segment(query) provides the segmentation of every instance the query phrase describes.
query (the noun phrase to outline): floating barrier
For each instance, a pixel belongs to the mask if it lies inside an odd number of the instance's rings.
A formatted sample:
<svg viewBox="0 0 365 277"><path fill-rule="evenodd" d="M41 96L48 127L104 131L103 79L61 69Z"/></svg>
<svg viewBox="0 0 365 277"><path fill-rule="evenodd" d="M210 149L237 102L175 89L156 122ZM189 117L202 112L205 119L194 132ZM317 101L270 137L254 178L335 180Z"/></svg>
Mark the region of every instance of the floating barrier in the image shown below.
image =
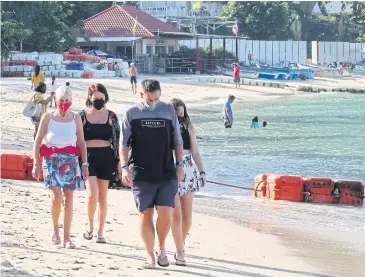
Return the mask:
<svg viewBox="0 0 365 277"><path fill-rule="evenodd" d="M269 198L275 200L286 200L300 202L322 203L333 204L337 203L339 204L357 206L362 206L364 198L364 185L361 181L347 180L334 180L328 177L309 177L285 175L265 174L255 176L255 183L254 196L260 198Z"/></svg>
<svg viewBox="0 0 365 277"><path fill-rule="evenodd" d="M255 187L246 187L211 181L207 181L207 183L223 186L253 191L256 198L267 198L275 200L285 200L297 202L325 203L330 204L338 204L356 206L362 206L364 202L364 192L365 190L364 185L361 181L347 180L338 180L327 177L311 177L276 174L262 174L255 177Z"/></svg>
<svg viewBox="0 0 365 277"><path fill-rule="evenodd" d="M1 153L1 179L9 179L24 180L26 179L31 180L35 180L32 175L32 171L34 162L32 156L31 152L11 151L7 151L7 153ZM43 180L43 171L41 165L41 176L40 180ZM42 158L39 163L42 164Z"/></svg>

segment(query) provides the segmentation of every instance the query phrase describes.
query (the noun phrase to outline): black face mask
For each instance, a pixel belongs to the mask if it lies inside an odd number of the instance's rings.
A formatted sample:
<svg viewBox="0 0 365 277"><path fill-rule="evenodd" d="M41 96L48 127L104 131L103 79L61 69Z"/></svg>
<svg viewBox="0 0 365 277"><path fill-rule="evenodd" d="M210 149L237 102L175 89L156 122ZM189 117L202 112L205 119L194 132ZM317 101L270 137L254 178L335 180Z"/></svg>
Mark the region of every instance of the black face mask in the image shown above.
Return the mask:
<svg viewBox="0 0 365 277"><path fill-rule="evenodd" d="M105 100L103 99L97 99L91 102L93 107L98 110L102 109L103 108L105 104Z"/></svg>

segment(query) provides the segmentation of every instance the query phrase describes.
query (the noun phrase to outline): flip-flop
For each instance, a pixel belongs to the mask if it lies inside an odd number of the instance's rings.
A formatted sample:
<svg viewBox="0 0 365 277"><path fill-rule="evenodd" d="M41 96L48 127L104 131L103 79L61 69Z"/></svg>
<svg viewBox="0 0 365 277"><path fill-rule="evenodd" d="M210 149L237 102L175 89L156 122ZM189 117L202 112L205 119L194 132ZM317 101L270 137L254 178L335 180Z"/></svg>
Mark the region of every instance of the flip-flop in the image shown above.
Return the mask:
<svg viewBox="0 0 365 277"><path fill-rule="evenodd" d="M178 266L182 266L185 267L186 265L186 261L184 260L177 259L176 252L174 255L175 260L175 264Z"/></svg>
<svg viewBox="0 0 365 277"><path fill-rule="evenodd" d="M106 241L104 237L97 237L96 243L106 244Z"/></svg>
<svg viewBox="0 0 365 277"><path fill-rule="evenodd" d="M162 256L156 252L157 258L157 264L161 267L169 267L170 264L166 254L163 255L165 256Z"/></svg>
<svg viewBox="0 0 365 277"><path fill-rule="evenodd" d="M93 237L93 230L90 231L86 230L83 235L84 239L89 240L91 240Z"/></svg>

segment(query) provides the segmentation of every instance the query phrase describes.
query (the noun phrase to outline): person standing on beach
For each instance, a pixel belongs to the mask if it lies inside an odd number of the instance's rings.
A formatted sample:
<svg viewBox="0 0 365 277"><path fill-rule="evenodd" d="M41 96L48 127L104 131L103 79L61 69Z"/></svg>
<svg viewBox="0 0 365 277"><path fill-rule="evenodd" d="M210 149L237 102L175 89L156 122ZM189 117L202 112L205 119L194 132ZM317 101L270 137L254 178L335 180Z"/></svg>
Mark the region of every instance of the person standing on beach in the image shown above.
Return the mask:
<svg viewBox="0 0 365 277"><path fill-rule="evenodd" d="M119 178L118 172L119 152L120 126L116 114L110 110L106 109L105 105L109 99L108 93L105 87L99 83L94 83L89 86L88 91L88 96L86 102L86 109L80 112L81 119L83 123L83 128L84 138L86 142L89 165L89 177L85 182L88 193L88 202L87 200L89 226L83 235L85 239L89 240L93 239L94 227L94 217L97 205L99 203L99 222L96 243L107 243L103 235L107 212L107 195L109 182Z"/></svg>
<svg viewBox="0 0 365 277"><path fill-rule="evenodd" d="M178 184L183 178L183 144L178 121L174 107L170 104L160 101L161 89L159 81L152 79L147 79L142 82L143 91L141 95L142 101L125 112L121 125L120 152L120 169L124 185L132 188L140 219L140 231L147 256L147 260L143 267L145 269L151 269L155 268L156 259L154 254L155 228L153 221L154 206L158 215L156 226L159 248L157 255L157 265L164 267L169 266L169 261L166 254L165 241L171 227L173 211L175 204L175 197L178 190ZM174 164L173 150L175 151L176 163ZM131 150L129 158L129 150Z"/></svg>
<svg viewBox="0 0 365 277"><path fill-rule="evenodd" d="M52 77L51 92L51 96L54 96L55 95L56 89L57 91L56 77L54 76ZM55 97L53 97L53 98L50 102L50 107L52 107L52 103L54 100L55 106L55 108L56 106L57 108L56 103Z"/></svg>
<svg viewBox="0 0 365 277"><path fill-rule="evenodd" d="M137 92L137 70L133 62L132 64L131 62L129 70L130 81L132 86L132 90L133 94L136 94Z"/></svg>
<svg viewBox="0 0 365 277"><path fill-rule="evenodd" d="M43 72L40 72L40 66L37 64L35 67L35 72L32 73L31 80L32 83L31 88L32 89L38 86L40 82L44 83L45 81L45 77Z"/></svg>
<svg viewBox="0 0 365 277"><path fill-rule="evenodd" d="M52 113L47 113L42 117L34 145L33 150L34 163L32 173L33 177L39 180L41 177L41 172L40 157L43 157L43 171L45 188L49 189L51 198L51 212L53 227L53 231L52 242L56 245L62 244L59 233L59 218L61 211L61 204L64 203L64 224L63 228L64 232L63 247L72 249L76 247L70 238L70 233L73 210L73 192L76 190L85 190L82 180L80 167L78 161L78 155L81 154L82 162L82 175L85 181L88 177L88 169L86 145L84 139L82 123L80 116L69 111L69 109L72 104L72 93L69 88L62 86L57 89L56 94L57 110Z"/></svg>
<svg viewBox="0 0 365 277"><path fill-rule="evenodd" d="M206 179L205 172L203 168L203 163L197 146L196 131L187 112L185 103L179 99L172 99L171 103L174 107L176 111L180 125L180 130L183 142L184 179L178 184L178 193L176 194L175 205L173 216L172 232L176 247L175 259L178 266L186 266L184 245L190 229L192 222L193 193L199 191L199 189L205 185Z"/></svg>
<svg viewBox="0 0 365 277"><path fill-rule="evenodd" d="M225 128L231 128L233 124L233 114L231 105L234 101L235 100L235 96L231 95L228 96L228 100L225 104L223 108L222 115L222 117L224 121Z"/></svg>
<svg viewBox="0 0 365 277"><path fill-rule="evenodd" d="M44 99L43 95L45 94L46 90L46 84L42 82L40 82L35 88L35 92L33 93L31 97L30 102L35 103L41 106L41 111L39 115L40 116L32 116L31 119L32 124L35 126L34 133L34 140L37 134L42 115L46 114L47 110L47 106L49 102L51 102L54 96L51 94L48 98Z"/></svg>
<svg viewBox="0 0 365 277"><path fill-rule="evenodd" d="M233 76L234 82L236 86L237 87L235 88L240 87L240 68L238 62L237 62L233 64Z"/></svg>

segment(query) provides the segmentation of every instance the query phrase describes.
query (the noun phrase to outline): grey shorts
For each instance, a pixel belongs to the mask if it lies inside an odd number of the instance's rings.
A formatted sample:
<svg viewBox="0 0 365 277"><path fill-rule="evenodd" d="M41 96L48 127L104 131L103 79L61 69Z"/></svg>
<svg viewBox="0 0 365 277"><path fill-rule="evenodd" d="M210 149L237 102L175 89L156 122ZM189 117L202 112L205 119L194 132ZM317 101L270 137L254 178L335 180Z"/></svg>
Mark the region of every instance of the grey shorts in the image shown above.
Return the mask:
<svg viewBox="0 0 365 277"><path fill-rule="evenodd" d="M178 180L172 180L167 182L159 183L154 183L142 181L134 181L133 184L132 189L136 205L139 212L142 212L148 208L152 208L156 206L164 206L174 208L175 206L175 197L178 190Z"/></svg>
<svg viewBox="0 0 365 277"><path fill-rule="evenodd" d="M234 77L234 83L240 83L240 77Z"/></svg>

